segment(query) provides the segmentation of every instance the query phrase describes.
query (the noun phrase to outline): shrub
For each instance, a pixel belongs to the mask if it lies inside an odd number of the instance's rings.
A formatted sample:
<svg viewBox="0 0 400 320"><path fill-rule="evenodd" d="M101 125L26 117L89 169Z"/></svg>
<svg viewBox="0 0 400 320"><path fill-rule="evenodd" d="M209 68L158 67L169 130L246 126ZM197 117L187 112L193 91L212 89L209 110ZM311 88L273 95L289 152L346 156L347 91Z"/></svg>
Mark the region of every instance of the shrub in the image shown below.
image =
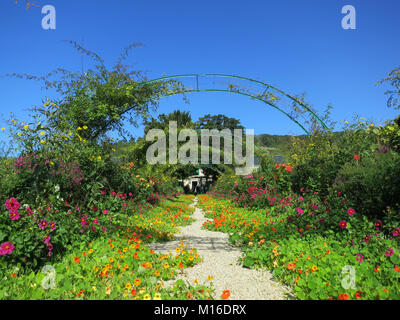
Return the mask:
<svg viewBox="0 0 400 320"><path fill-rule="evenodd" d="M336 192L342 192L350 202L361 213L369 217L382 217L384 212L388 206L395 208L399 206L400 202L400 157L397 153L391 152L377 152L374 156L354 160L344 165L342 169L340 170L333 188Z"/></svg>

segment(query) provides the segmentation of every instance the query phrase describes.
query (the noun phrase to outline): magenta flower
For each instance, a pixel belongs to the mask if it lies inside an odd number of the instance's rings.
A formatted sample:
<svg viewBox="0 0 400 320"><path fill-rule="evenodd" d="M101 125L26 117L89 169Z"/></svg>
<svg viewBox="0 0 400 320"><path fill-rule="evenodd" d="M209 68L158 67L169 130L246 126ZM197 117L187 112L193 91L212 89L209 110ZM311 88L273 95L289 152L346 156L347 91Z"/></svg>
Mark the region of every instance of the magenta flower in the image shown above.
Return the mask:
<svg viewBox="0 0 400 320"><path fill-rule="evenodd" d="M11 220L16 221L14 220L19 220L20 216L18 211L11 211L10 210L9 215L11 219Z"/></svg>
<svg viewBox="0 0 400 320"><path fill-rule="evenodd" d="M397 228L393 231L392 232L393 236L394 236L396 237L400 235L400 228Z"/></svg>
<svg viewBox="0 0 400 320"><path fill-rule="evenodd" d="M394 254L394 250L390 248L386 250L385 255L389 257L393 255Z"/></svg>
<svg viewBox="0 0 400 320"><path fill-rule="evenodd" d="M50 226L52 230L55 230L56 228L56 223L54 222L50 222Z"/></svg>
<svg viewBox="0 0 400 320"><path fill-rule="evenodd" d="M49 244L51 239L51 236L49 235L45 237L43 241L45 244Z"/></svg>
<svg viewBox="0 0 400 320"><path fill-rule="evenodd" d="M302 214L304 213L304 210L300 208L296 208L297 213Z"/></svg>
<svg viewBox="0 0 400 320"><path fill-rule="evenodd" d="M12 211L16 211L20 208L20 204L16 198L11 198L7 200L6 199L5 205L8 210Z"/></svg>
<svg viewBox="0 0 400 320"><path fill-rule="evenodd" d="M356 256L356 260L360 263L364 261L364 257L361 253L357 253Z"/></svg>
<svg viewBox="0 0 400 320"><path fill-rule="evenodd" d="M343 229L346 229L347 227L347 222L343 220L339 222L339 226Z"/></svg>
<svg viewBox="0 0 400 320"><path fill-rule="evenodd" d="M48 224L46 220L44 219L39 222L39 226L43 231L48 225Z"/></svg>
<svg viewBox="0 0 400 320"><path fill-rule="evenodd" d="M347 212L351 217L355 212L355 210L351 208L350 207L347 211Z"/></svg>
<svg viewBox="0 0 400 320"><path fill-rule="evenodd" d="M379 220L374 223L376 230L381 230L383 226L382 222L383 221Z"/></svg>
<svg viewBox="0 0 400 320"><path fill-rule="evenodd" d="M30 216L34 213L32 209L29 207L27 207L26 210L28 216Z"/></svg>
<svg viewBox="0 0 400 320"><path fill-rule="evenodd" d="M365 236L363 241L367 244L369 244L369 240L371 237L371 235L367 235Z"/></svg>
<svg viewBox="0 0 400 320"><path fill-rule="evenodd" d="M12 253L14 249L14 245L10 242L6 242L2 244L1 243L0 250L0 255L10 254Z"/></svg>
<svg viewBox="0 0 400 320"><path fill-rule="evenodd" d="M105 216L108 212L108 211L109 210L105 209L102 211Z"/></svg>

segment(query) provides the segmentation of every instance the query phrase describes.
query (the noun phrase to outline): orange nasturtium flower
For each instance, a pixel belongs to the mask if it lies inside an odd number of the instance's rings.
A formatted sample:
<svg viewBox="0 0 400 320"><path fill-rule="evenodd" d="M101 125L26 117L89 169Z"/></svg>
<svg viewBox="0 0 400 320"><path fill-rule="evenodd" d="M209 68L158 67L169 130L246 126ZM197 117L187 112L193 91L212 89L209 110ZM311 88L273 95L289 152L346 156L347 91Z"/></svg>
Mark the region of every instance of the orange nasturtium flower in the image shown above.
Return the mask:
<svg viewBox="0 0 400 320"><path fill-rule="evenodd" d="M288 263L287 269L288 268L290 270L292 270L296 268L296 264L294 263Z"/></svg>
<svg viewBox="0 0 400 320"><path fill-rule="evenodd" d="M135 286L139 286L141 284L141 280L138 278L137 277L134 281Z"/></svg>
<svg viewBox="0 0 400 320"><path fill-rule="evenodd" d="M230 296L230 291L228 290L224 290L222 293L221 298L225 300L229 298Z"/></svg>
<svg viewBox="0 0 400 320"><path fill-rule="evenodd" d="M79 257L75 257L74 260L74 262L79 263L80 262L80 258Z"/></svg>

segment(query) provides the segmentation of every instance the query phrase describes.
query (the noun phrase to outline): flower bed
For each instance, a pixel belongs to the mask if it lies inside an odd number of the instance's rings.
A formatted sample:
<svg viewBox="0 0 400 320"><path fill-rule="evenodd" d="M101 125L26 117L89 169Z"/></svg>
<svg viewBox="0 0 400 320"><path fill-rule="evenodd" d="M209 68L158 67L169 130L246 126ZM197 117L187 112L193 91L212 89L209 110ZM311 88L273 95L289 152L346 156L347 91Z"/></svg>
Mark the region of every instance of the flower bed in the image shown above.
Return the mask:
<svg viewBox="0 0 400 320"><path fill-rule="evenodd" d="M210 195L199 196L199 205L210 219L203 227L207 229L230 233L230 241L243 247L242 263L246 267L265 267L273 271L273 275L279 280L292 286L298 299L400 299L400 271L399 230L398 226L383 226L381 221L372 223L344 204L333 209L318 201L313 193L309 192L301 196L294 194L284 197L274 194L275 200L263 209L240 208L237 204L219 194L215 198ZM392 230L389 235L383 232L384 227Z"/></svg>
<svg viewBox="0 0 400 320"><path fill-rule="evenodd" d="M100 237L88 243L81 242L80 246L67 254L60 261L47 265L37 272L10 264L4 265L0 272L0 299L156 299L212 299L213 290L209 285L192 285L179 280L170 288L163 288L164 281L174 278L182 269L193 266L201 260L195 249L189 248L182 242L174 254L160 254L151 250L151 241L163 241L172 238L177 226L187 224L191 222L190 216L193 210L188 204L192 201L192 196L182 196L172 201L167 201L156 207L138 212L132 216L128 216L125 226L119 226L118 231L111 235ZM2 253L9 255L17 254L7 243L3 246Z"/></svg>

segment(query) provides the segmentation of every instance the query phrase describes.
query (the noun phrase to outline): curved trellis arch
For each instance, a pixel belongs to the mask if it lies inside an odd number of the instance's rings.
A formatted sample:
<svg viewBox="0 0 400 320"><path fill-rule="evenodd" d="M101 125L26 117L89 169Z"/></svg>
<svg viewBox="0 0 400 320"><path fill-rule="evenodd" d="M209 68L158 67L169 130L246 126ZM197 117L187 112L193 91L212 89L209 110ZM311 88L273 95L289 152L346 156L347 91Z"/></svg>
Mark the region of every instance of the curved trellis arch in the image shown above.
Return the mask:
<svg viewBox="0 0 400 320"><path fill-rule="evenodd" d="M192 78L192 84L188 86L183 84L179 86L173 86L165 93L161 97L170 96L178 94L201 92L225 92L238 94L252 98L263 102L279 111L295 123L308 135L310 133L299 120L299 115L304 118L304 114L307 114L319 122L323 128L330 130L327 126L316 114L311 108L297 98L292 96L273 86L258 80L253 79L236 75L220 74L184 74L180 75L166 76L142 82L141 85L144 85L156 82L164 81L171 81L175 84L178 79L180 81ZM233 83L221 83L225 86L228 85L228 88L219 88L211 87L200 88L199 80L212 78L216 79L224 78L232 80L243 81L253 87L246 87ZM214 82L212 85L220 84ZM193 89L193 80L195 87ZM299 113L294 111L301 111Z"/></svg>

